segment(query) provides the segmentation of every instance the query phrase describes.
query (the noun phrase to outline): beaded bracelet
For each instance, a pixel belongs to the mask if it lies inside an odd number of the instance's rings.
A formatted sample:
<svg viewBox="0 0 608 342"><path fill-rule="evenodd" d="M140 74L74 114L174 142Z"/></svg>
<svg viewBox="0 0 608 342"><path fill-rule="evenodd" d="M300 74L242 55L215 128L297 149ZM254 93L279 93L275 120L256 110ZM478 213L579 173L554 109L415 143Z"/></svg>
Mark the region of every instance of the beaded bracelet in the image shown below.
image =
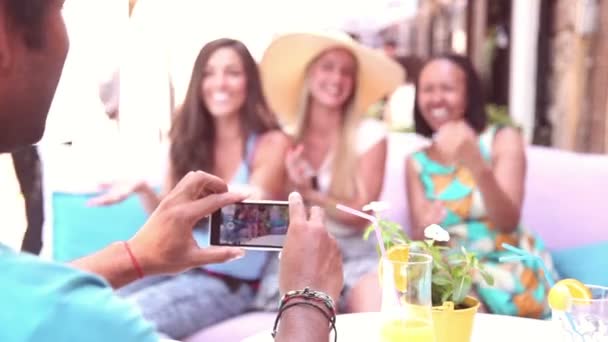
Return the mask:
<svg viewBox="0 0 608 342"><path fill-rule="evenodd" d="M312 290L307 287L302 290L296 290L285 293L280 302L279 308L283 307L288 301L294 298L302 298L306 300L311 300L323 303L335 318L336 312L335 305L333 299L328 295L322 292Z"/></svg>
<svg viewBox="0 0 608 342"><path fill-rule="evenodd" d="M278 324L283 313L287 310L291 308L299 305L303 305L311 307L319 311L328 319L330 327L330 331L333 330L334 332L334 342L337 342L337 329L335 323L336 319L335 315L331 316L324 310L319 306L315 304L307 302L295 302L297 303L288 304L281 307L277 316L274 323L273 330L271 334L274 339L277 333L278 328Z"/></svg>

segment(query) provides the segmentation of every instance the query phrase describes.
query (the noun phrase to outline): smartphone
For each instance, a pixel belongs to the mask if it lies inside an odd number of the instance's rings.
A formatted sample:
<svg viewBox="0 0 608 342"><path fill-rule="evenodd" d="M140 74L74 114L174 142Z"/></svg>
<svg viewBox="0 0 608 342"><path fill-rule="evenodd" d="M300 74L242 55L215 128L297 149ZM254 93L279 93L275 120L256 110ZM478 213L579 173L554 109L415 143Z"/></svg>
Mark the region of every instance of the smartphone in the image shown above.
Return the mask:
<svg viewBox="0 0 608 342"><path fill-rule="evenodd" d="M288 201L248 201L250 200L226 206L218 210L211 215L210 226L210 245L221 246L238 246L247 249L270 250L280 250L283 246L289 224Z"/></svg>

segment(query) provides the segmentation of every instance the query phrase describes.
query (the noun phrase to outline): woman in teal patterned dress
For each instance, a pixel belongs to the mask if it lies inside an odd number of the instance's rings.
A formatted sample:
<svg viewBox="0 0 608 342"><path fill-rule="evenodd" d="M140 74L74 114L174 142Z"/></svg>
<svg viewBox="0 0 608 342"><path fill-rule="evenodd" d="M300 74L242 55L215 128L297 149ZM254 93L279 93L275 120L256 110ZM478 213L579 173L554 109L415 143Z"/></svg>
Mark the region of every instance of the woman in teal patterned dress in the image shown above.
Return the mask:
<svg viewBox="0 0 608 342"><path fill-rule="evenodd" d="M423 238L423 229L430 224L438 223L448 230L451 236L450 244L454 247L463 246L476 253L486 264L496 281L493 287L484 286L482 281L475 281L477 294L490 312L501 314L540 318L550 313L546 303L547 285L541 270L536 264L526 262L504 263L497 262L499 257L507 254L501 245L505 242L543 256L550 269L552 264L540 239L525 231L519 225L524 196L526 165L524 142L518 130L511 127L488 126L480 82L471 64L465 57L448 55L430 59L423 68L418 79L414 119L416 132L431 139L431 146L412 155L406 162L406 178L413 239Z"/></svg>

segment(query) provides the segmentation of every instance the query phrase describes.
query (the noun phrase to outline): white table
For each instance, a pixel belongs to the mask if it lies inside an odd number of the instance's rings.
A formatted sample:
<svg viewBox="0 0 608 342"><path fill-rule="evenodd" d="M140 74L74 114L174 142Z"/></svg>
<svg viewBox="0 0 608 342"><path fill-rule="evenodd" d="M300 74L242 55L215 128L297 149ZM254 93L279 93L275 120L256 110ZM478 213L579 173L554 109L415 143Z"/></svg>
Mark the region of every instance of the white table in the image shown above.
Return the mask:
<svg viewBox="0 0 608 342"><path fill-rule="evenodd" d="M506 316L483 314L477 314L475 319L472 339L471 342L486 342L490 341L497 342L521 342L532 341L536 342L547 341L560 341L559 332L559 328L556 322L530 319ZM337 319L338 341L371 341L378 341L379 321L379 313L361 313L359 314L351 314L339 315ZM273 342L269 331L264 331L246 339L242 342Z"/></svg>

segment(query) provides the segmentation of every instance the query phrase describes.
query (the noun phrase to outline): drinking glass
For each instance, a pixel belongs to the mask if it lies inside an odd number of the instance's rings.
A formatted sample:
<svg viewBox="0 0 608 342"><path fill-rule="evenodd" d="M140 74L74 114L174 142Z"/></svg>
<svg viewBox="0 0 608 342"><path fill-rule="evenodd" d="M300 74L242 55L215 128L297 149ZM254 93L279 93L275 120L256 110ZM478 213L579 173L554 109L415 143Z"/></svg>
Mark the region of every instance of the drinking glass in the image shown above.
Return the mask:
<svg viewBox="0 0 608 342"><path fill-rule="evenodd" d="M563 341L574 342L608 341L608 287L593 285L586 285L589 289L591 293L591 299L572 299L567 309L563 311L555 310L552 311L553 320L558 322L562 331Z"/></svg>
<svg viewBox="0 0 608 342"><path fill-rule="evenodd" d="M392 260L386 257L381 258L380 273L382 288L382 298L380 340L384 342L396 342L400 341L417 342L435 342L432 320L432 302L431 291L432 257L426 254L414 253L409 253L407 261Z"/></svg>

